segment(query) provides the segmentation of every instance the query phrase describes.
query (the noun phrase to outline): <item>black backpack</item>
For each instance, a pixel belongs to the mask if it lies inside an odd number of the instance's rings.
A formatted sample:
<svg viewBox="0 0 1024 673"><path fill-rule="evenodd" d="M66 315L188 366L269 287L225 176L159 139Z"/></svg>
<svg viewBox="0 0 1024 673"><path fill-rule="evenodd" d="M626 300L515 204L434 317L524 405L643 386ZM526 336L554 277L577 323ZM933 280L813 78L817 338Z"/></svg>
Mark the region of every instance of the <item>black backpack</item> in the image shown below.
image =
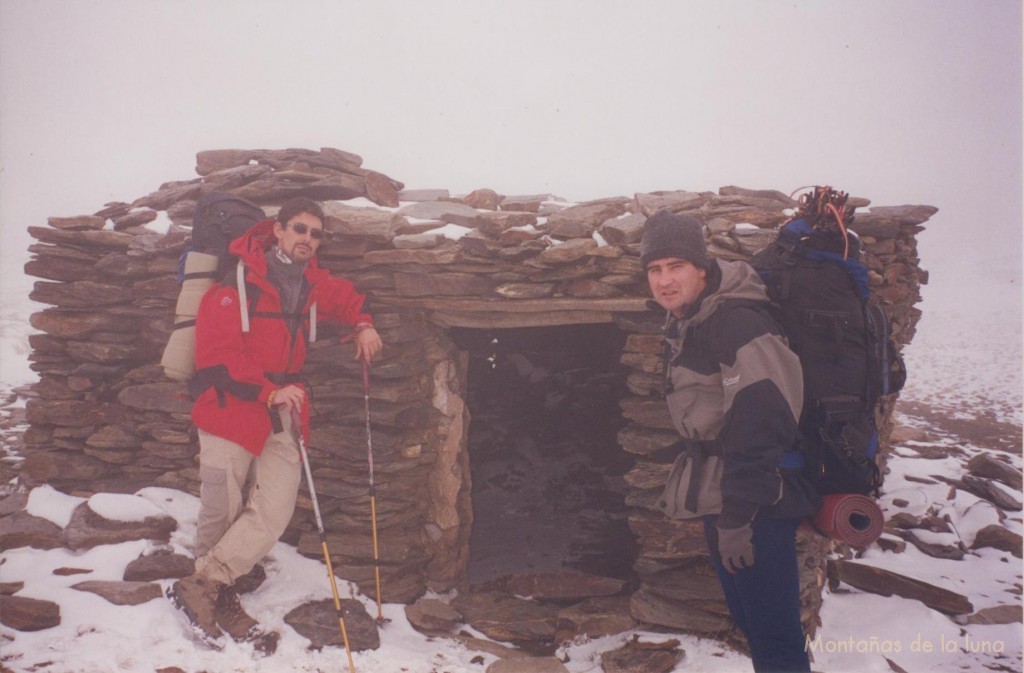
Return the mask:
<svg viewBox="0 0 1024 673"><path fill-rule="evenodd" d="M231 242L266 217L262 208L243 198L226 192L210 192L200 196L195 206L190 248L184 251L179 260L178 278L181 288L175 308L174 329L163 352L161 363L168 378L178 381L188 381L195 373L194 361L195 347L195 319L202 296L215 281L223 277L231 259L228 250Z"/></svg>
<svg viewBox="0 0 1024 673"><path fill-rule="evenodd" d="M227 192L209 192L200 196L194 209L191 239L191 248L197 251L214 255L223 260L227 257L230 243L236 238L244 234L250 228L265 218L265 213L259 206L242 197Z"/></svg>
<svg viewBox="0 0 1024 673"><path fill-rule="evenodd" d="M786 335L791 349L800 357L804 381L804 404L800 420L801 442L808 477L820 493L876 493L884 478L875 460L879 443L874 413L881 397L901 390L906 378L905 366L891 338L891 331L884 311L870 300L867 269L860 260L859 240L845 228L852 219L852 210L842 214L845 194L839 193L841 205L824 213L833 217L814 218L814 211L806 202L795 218L780 227L777 239L749 261L766 284L774 314ZM818 198L836 200L836 193L825 187L828 192Z"/></svg>

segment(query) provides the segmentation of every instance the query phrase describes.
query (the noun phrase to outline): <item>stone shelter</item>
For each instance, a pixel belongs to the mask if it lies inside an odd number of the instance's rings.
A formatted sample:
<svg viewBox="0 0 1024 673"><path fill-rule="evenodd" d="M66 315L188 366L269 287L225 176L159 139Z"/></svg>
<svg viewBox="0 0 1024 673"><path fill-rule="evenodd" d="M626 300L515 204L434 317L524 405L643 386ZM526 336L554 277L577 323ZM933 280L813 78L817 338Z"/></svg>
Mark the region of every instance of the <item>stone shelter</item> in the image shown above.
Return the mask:
<svg viewBox="0 0 1024 673"><path fill-rule="evenodd" d="M351 279L369 298L386 350L372 368L368 399L377 495L384 600L411 603L429 590L441 594L511 574L563 566L622 580L633 620L692 633L723 634L728 615L704 549L699 525L667 520L652 507L669 469L644 457L675 439L659 390L661 315L646 308L648 294L638 255L644 217L662 208L693 214L706 224L711 256L744 260L769 243L796 203L780 191L723 187L716 192L662 191L573 203L552 194L504 195L487 188L457 197L442 189L408 189L399 181L363 167L360 156L328 148L313 150L216 150L197 153L197 177L168 183L130 203L109 203L93 215L50 218L48 225L29 228L36 241L25 272L38 278L31 298L47 306L32 316L32 365L40 377L26 411L29 421L19 479L27 485L49 484L68 493L129 492L156 485L198 493L197 450L185 386L166 379L158 362L173 325L179 256L188 248L192 212L199 194L216 189L243 195L272 214L287 197L305 195L324 202L330 240L320 252L320 265ZM351 346L322 331L310 354L304 377L314 402L310 457L337 575L374 594L364 388ZM927 280L916 251L916 235L936 209L928 206L869 207L868 199L858 198L856 223L874 292L889 314L899 345L910 343L918 317L919 286ZM805 622L814 632L829 541L809 530L801 533ZM311 557L321 554L310 502L304 489L286 539Z"/></svg>

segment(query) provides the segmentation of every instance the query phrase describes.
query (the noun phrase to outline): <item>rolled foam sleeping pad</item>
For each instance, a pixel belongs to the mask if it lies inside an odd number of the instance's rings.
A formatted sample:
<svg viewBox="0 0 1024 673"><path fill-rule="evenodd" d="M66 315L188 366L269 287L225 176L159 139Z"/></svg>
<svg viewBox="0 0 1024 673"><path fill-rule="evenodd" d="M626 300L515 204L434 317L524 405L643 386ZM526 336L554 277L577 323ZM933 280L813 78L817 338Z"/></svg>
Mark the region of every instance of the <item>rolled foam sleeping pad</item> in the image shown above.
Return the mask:
<svg viewBox="0 0 1024 673"><path fill-rule="evenodd" d="M191 250L186 256L184 271L186 278L182 283L175 310L175 327L164 350L161 361L166 377L176 381L188 381L195 373L195 328L194 323L202 297L214 282L213 274L218 268L219 261L218 256ZM189 277L193 274L209 274L209 276Z"/></svg>
<svg viewBox="0 0 1024 673"><path fill-rule="evenodd" d="M859 547L863 547L875 541L882 534L884 523L884 515L872 497L859 494L829 494L822 497L822 506L812 519L814 527L823 534L835 540Z"/></svg>

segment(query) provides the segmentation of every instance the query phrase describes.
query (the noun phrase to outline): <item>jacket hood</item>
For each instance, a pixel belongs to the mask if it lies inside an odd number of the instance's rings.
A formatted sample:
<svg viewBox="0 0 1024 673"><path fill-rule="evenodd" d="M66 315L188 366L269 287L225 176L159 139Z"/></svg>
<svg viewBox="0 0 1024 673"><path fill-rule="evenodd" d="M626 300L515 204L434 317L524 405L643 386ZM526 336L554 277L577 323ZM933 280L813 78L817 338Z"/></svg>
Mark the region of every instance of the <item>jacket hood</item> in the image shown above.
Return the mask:
<svg viewBox="0 0 1024 673"><path fill-rule="evenodd" d="M277 243L273 232L275 220L271 219L265 219L250 228L246 233L232 241L229 247L229 254L244 261L247 267L262 276L266 276L267 266L265 252L271 249ZM318 271L317 257L314 255L307 264L307 276L312 271Z"/></svg>
<svg viewBox="0 0 1024 673"><path fill-rule="evenodd" d="M748 263L719 260L713 260L720 272L720 280L717 288L709 288L708 294L701 299L699 306L690 319L694 324L702 322L715 312L724 301L736 299L759 301L768 301L766 290L761 278Z"/></svg>

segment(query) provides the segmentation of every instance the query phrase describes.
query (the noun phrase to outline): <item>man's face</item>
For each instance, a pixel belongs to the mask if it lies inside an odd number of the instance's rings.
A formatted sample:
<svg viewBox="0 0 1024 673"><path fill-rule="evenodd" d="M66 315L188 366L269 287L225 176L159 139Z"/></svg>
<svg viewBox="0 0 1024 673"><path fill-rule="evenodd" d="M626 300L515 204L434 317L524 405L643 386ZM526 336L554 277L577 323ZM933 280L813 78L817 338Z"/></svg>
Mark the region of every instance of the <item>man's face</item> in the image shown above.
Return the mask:
<svg viewBox="0 0 1024 673"><path fill-rule="evenodd" d="M706 286L706 270L680 258L669 257L650 262L647 267L647 277L654 299L664 308L677 316L682 315L683 309L694 303Z"/></svg>
<svg viewBox="0 0 1024 673"><path fill-rule="evenodd" d="M294 262L301 263L309 261L316 253L322 239L323 223L314 215L303 212L291 217L287 223L276 222L274 226L274 234L277 239L280 250Z"/></svg>

